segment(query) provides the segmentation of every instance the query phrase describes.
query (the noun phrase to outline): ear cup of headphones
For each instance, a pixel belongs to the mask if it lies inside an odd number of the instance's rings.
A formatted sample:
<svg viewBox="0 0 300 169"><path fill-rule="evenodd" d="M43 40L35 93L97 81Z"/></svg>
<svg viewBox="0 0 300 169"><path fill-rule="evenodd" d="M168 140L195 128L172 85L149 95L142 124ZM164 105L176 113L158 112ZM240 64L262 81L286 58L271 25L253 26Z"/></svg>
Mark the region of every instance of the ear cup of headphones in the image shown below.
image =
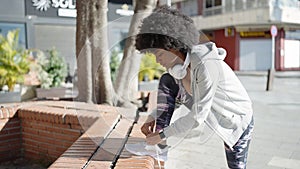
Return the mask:
<svg viewBox="0 0 300 169"><path fill-rule="evenodd" d="M179 80L184 78L186 76L187 72L187 70L186 70L188 66L190 63L190 56L189 51L186 56L185 60L183 64L177 64L173 66L174 67L168 69L168 71L172 77L173 76L175 79L179 79Z"/></svg>
<svg viewBox="0 0 300 169"><path fill-rule="evenodd" d="M177 64L175 65L171 68L168 69L168 71L172 77L173 76L175 79L179 79L179 80L184 78L186 76L187 72L186 67L185 69L184 65L180 64Z"/></svg>

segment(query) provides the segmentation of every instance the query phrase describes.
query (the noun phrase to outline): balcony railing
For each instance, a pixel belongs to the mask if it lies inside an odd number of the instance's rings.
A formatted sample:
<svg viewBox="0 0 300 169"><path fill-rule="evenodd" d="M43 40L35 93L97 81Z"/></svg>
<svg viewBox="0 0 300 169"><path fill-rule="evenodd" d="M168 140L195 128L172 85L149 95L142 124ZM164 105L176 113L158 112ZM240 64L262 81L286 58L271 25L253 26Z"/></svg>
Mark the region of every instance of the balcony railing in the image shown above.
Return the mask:
<svg viewBox="0 0 300 169"><path fill-rule="evenodd" d="M209 8L204 8L203 12L203 16L209 16L214 15L227 13L239 11L244 10L252 9L269 7L272 8L298 8L300 11L300 1L298 0L224 0L222 5L218 6L214 6Z"/></svg>

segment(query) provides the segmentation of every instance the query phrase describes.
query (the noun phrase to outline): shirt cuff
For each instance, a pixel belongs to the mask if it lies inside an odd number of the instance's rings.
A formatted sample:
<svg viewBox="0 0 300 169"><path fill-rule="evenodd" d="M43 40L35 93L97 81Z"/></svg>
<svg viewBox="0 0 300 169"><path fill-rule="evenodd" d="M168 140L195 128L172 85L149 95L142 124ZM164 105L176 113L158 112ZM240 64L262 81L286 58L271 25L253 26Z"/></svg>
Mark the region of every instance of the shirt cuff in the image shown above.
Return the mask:
<svg viewBox="0 0 300 169"><path fill-rule="evenodd" d="M176 133L173 127L171 126L169 126L165 128L164 127L163 132L164 134L166 138L167 138L176 134Z"/></svg>

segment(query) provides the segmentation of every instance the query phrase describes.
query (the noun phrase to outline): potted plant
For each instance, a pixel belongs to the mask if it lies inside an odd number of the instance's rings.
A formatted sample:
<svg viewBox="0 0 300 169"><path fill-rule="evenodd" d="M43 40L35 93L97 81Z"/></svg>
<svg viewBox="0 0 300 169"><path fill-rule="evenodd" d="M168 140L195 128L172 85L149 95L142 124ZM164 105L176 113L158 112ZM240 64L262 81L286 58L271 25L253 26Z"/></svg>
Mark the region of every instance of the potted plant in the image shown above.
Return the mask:
<svg viewBox="0 0 300 169"><path fill-rule="evenodd" d="M27 74L30 68L30 64L29 59L30 55L30 51L23 48L19 47L19 30L12 30L14 31L9 31L6 37L0 35L0 92L1 90L0 102L16 102L21 101L21 93L19 88L19 91L14 90L16 84L22 84L24 80L24 75ZM8 91L3 91L3 86L7 87Z"/></svg>
<svg viewBox="0 0 300 169"><path fill-rule="evenodd" d="M36 89L38 98L62 98L66 97L67 88L61 86L64 82L67 75L67 65L63 57L61 57L59 53L56 49L52 49L47 51L46 54L40 50L37 55L37 62L38 68L37 66L38 77L41 83L40 88Z"/></svg>

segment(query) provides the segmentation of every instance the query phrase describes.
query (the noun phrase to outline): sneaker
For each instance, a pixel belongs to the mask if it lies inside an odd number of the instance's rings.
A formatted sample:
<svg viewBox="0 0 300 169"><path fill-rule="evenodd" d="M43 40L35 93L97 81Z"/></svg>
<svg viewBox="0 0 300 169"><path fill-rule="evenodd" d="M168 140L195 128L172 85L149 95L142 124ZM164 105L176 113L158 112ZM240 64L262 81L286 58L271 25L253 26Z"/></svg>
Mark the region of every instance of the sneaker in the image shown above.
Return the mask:
<svg viewBox="0 0 300 169"><path fill-rule="evenodd" d="M137 143L131 144L126 144L125 147L126 150L133 154L141 156L145 156L148 155L154 158L159 161L165 161L167 160L168 146L166 146L163 148L161 148L157 145L147 145L146 142L141 142Z"/></svg>

